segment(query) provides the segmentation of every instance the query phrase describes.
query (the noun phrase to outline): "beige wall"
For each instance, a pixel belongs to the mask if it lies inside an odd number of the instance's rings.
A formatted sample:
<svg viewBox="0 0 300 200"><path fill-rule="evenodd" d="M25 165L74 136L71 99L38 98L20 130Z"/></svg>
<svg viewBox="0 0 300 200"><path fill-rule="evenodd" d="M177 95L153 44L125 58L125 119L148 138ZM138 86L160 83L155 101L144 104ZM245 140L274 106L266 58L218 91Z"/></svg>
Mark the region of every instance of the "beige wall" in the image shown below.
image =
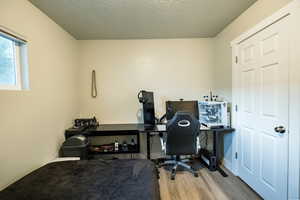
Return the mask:
<svg viewBox="0 0 300 200"><path fill-rule="evenodd" d="M244 32L248 30L267 17L271 15L291 1L292 0L259 0L240 16L223 30L215 39L215 73L216 77L215 90L218 94L224 98L229 101L231 100L231 84L232 78L231 73L231 60L232 56L231 51L230 42Z"/></svg>
<svg viewBox="0 0 300 200"><path fill-rule="evenodd" d="M139 110L141 106L138 102L137 97L138 91L142 89L153 91L155 95L156 113L160 116L165 113L165 100L178 100L181 98L188 100L198 100L213 87L213 69L214 65L213 39L163 39L161 40L114 40L80 41L80 92L81 96L80 103L80 111L83 116L88 116L95 115L99 118L101 123L127 123L139 121ZM96 69L99 94L98 99L92 99L90 95L91 87L91 73L92 69Z"/></svg>
<svg viewBox="0 0 300 200"><path fill-rule="evenodd" d="M30 82L30 91L0 91L0 189L52 159L57 155L58 148L62 141L64 129L70 125L77 112L77 89L76 91L78 56L77 41L75 40L45 15L26 0L0 0L0 25L7 27L25 36L29 42L28 50L29 54Z"/></svg>

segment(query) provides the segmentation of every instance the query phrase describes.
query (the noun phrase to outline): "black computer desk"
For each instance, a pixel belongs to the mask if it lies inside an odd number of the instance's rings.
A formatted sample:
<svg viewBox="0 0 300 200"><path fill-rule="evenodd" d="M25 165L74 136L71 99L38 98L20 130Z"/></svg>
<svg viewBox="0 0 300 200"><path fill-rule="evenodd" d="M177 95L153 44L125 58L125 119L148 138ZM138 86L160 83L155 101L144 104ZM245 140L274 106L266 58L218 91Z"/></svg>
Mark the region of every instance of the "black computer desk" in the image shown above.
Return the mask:
<svg viewBox="0 0 300 200"><path fill-rule="evenodd" d="M150 140L151 134L156 133L166 133L166 129L158 125L134 124L101 124L96 128L92 128L85 130L82 134L88 137L101 136L124 135L128 135L128 132L136 132L140 134L146 134L147 140L147 159L151 159L151 149ZM208 167L210 171L219 171L222 175L226 177L227 175L220 167L221 162L220 153L221 152L220 147L220 139L223 133L229 133L235 130L232 128L228 128L210 129L203 127L201 127L200 131L207 131L212 132L213 136L213 151L209 152L205 150L202 150L203 155L210 161ZM73 135L66 135L66 139L67 138ZM138 139L139 141L139 134Z"/></svg>

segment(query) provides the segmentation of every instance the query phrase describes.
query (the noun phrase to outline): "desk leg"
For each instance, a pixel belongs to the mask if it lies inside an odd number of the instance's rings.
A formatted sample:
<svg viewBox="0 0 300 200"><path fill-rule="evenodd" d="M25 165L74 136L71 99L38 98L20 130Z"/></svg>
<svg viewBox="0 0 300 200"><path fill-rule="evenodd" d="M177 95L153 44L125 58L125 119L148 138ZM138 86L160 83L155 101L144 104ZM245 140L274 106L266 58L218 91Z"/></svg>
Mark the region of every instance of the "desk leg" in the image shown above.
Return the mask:
<svg viewBox="0 0 300 200"><path fill-rule="evenodd" d="M147 135L147 159L150 160L151 159L151 155L150 142L150 134L148 131L146 135Z"/></svg>
<svg viewBox="0 0 300 200"><path fill-rule="evenodd" d="M140 133L137 133L136 138L137 136L137 150L139 154L141 152L140 147Z"/></svg>
<svg viewBox="0 0 300 200"><path fill-rule="evenodd" d="M215 171L216 169L218 157L218 144L219 146L218 133L215 131L213 131L213 154L215 163L213 163L214 169Z"/></svg>
<svg viewBox="0 0 300 200"><path fill-rule="evenodd" d="M216 162L215 164L216 168L216 169L223 177L227 177L228 176L220 166L220 157L219 159L220 151L220 136L218 132L217 131L213 131L213 136L214 142L213 153L216 159L215 158Z"/></svg>

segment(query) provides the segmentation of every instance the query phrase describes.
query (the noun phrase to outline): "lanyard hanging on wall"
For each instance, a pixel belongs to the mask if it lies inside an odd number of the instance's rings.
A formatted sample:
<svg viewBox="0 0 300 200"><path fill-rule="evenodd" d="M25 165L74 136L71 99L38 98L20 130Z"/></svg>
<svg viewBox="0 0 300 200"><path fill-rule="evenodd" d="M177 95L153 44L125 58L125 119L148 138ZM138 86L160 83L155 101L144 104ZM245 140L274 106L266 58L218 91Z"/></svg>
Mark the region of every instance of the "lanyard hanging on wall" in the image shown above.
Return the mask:
<svg viewBox="0 0 300 200"><path fill-rule="evenodd" d="M92 72L92 79L91 94L92 98L96 98L97 96L97 92L96 77L96 72L94 69Z"/></svg>

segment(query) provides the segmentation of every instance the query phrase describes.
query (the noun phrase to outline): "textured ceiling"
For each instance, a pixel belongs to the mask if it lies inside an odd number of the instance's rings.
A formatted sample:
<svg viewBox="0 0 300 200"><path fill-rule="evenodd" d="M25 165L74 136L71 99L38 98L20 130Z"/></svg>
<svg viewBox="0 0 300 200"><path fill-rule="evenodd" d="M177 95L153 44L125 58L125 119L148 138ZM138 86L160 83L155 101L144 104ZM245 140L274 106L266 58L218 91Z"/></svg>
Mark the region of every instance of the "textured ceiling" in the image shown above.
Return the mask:
<svg viewBox="0 0 300 200"><path fill-rule="evenodd" d="M136 39L159 38L181 38L204 37L214 37L227 25L253 4L257 0L28 0L31 2L76 38L84 40L91 39Z"/></svg>

